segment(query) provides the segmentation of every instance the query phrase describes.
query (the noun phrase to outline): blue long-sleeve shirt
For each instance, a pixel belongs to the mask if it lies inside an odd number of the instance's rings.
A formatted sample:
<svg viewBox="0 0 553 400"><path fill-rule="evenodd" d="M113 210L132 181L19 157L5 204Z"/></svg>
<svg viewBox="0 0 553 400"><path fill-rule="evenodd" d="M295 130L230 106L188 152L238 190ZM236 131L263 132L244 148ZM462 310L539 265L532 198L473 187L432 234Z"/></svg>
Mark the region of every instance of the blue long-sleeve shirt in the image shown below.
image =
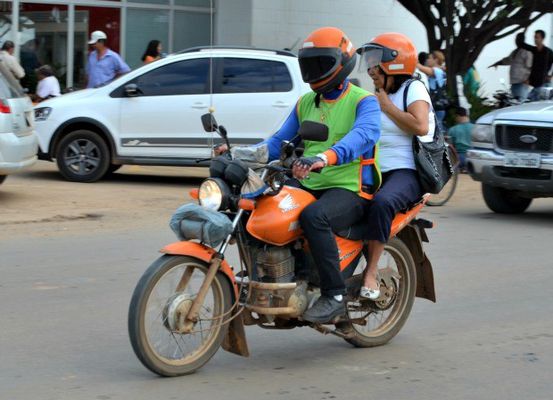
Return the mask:
<svg viewBox="0 0 553 400"><path fill-rule="evenodd" d="M360 101L357 106L355 120L352 129L340 140L330 148L337 154L337 165L345 164L353 161L361 156L366 159L373 158L374 147L380 138L380 106L375 96L367 96ZM296 135L299 128L299 119L296 106L277 133L261 143L267 144L269 149L269 160L279 159L280 154L280 147L283 140L292 140ZM347 88L347 84L343 84L343 89L337 89L327 94L323 95L325 99L333 100L339 97ZM368 185L373 184L372 174L369 166L363 169L363 184ZM295 140L299 143L299 138Z"/></svg>

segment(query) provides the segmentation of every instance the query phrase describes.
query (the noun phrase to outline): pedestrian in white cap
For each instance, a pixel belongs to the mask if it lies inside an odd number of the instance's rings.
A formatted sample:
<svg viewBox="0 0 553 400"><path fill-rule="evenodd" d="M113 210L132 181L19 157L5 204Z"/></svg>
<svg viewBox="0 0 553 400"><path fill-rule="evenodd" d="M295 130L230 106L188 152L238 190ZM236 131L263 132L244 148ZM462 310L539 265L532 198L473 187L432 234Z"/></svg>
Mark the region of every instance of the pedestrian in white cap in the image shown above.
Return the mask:
<svg viewBox="0 0 553 400"><path fill-rule="evenodd" d="M106 45L107 35L102 31L93 31L88 42L94 49L89 55L87 66L87 88L93 88L101 86L111 81L117 77L130 71L129 67L122 59L120 55L110 49Z"/></svg>

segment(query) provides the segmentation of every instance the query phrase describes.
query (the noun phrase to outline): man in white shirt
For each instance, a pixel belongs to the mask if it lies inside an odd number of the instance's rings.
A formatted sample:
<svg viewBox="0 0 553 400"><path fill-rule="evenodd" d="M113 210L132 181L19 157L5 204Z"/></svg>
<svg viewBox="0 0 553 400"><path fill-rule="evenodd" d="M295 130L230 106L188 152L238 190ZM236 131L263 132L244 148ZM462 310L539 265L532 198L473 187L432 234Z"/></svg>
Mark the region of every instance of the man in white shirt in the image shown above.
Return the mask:
<svg viewBox="0 0 553 400"><path fill-rule="evenodd" d="M17 60L13 55L15 48L13 41L6 41L3 45L0 52L1 56L1 60L2 60L13 75L15 79L20 79L25 76L25 72Z"/></svg>
<svg viewBox="0 0 553 400"><path fill-rule="evenodd" d="M36 70L39 81L37 86L36 95L33 100L36 102L42 101L52 97L56 97L61 95L60 91L60 87L59 83L57 79L54 75L52 68L48 64L40 67Z"/></svg>

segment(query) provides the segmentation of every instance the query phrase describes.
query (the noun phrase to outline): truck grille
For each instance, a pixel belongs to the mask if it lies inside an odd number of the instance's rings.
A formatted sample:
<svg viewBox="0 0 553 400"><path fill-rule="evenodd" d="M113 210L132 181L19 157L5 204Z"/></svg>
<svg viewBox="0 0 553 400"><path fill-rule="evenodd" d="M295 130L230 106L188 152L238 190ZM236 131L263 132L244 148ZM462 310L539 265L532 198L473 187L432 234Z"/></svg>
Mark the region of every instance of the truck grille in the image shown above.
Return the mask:
<svg viewBox="0 0 553 400"><path fill-rule="evenodd" d="M528 127L524 126L502 125L496 125L495 135L497 146L501 149L514 151L535 152L546 153L553 152L553 128ZM529 139L536 138L537 140L532 143L526 143L520 138L527 135Z"/></svg>

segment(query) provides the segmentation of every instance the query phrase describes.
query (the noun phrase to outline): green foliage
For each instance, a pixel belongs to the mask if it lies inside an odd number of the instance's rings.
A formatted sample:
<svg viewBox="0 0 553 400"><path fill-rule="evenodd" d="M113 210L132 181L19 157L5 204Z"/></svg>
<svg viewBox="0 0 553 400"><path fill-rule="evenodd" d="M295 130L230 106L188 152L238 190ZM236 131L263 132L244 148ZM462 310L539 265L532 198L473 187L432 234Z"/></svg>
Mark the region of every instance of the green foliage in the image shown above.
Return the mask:
<svg viewBox="0 0 553 400"><path fill-rule="evenodd" d="M481 116L493 110L493 108L484 104L485 98L479 96L481 94L475 95L471 93L467 93L466 96L467 100L471 106L470 113L470 118L473 123Z"/></svg>

